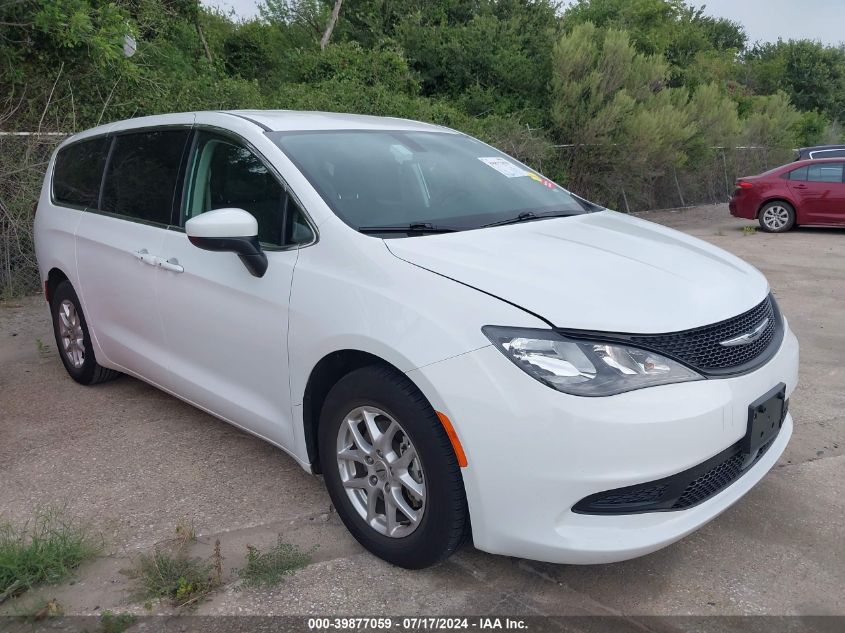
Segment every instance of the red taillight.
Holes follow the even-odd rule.
[[[753,188],[753,184],[749,182],[745,181],[737,181],[737,187],[740,189],[749,189]]]

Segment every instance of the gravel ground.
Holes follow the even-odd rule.
[[[630,616],[712,614],[845,615],[845,551],[842,526],[845,522],[845,374],[841,366],[845,355],[845,229],[799,229],[783,236],[742,231],[753,224],[730,217],[724,205],[676,211],[651,212],[643,217],[700,237],[750,261],[765,273],[802,346],[801,383],[790,404],[797,425],[790,445],[773,471],[738,504],[696,533],[661,552],[625,563],[586,567],[553,565],[485,554],[467,547],[436,568],[414,572],[397,569],[370,556],[350,537],[331,508],[320,479],[308,475],[280,451],[130,377],[88,389],[68,379],[56,353],[47,308],[40,296],[0,304],[0,510],[3,520],[25,521],[35,508],[58,503],[105,537],[106,553],[80,570],[75,581],[30,592],[26,600],[54,596],[69,614],[95,614],[106,610],[145,613],[170,611],[155,603],[150,612],[132,599],[130,583],[122,572],[137,554],[172,536],[179,519],[192,520],[199,536],[194,552],[207,556],[216,538],[222,542],[226,585],[196,610],[200,614],[553,614]],[[246,545],[271,546],[278,536],[304,548],[317,547],[312,563],[274,588],[237,591],[233,569],[243,566]]]

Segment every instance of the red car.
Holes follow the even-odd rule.
[[[797,225],[815,225],[840,226],[845,225],[845,159],[799,160],[753,177],[744,177],[737,180],[737,187],[728,205],[733,216],[749,219],[758,219],[763,230],[769,232],[785,232]]]

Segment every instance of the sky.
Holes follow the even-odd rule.
[[[845,41],[845,0],[692,0],[695,6],[706,5],[706,13],[716,17],[724,17],[744,24],[750,44],[759,41],[775,41],[780,37],[784,39],[810,39],[819,40],[826,44],[838,44]],[[219,7],[226,11],[232,8],[237,16],[248,19],[257,15],[258,0],[202,0],[203,4]]]

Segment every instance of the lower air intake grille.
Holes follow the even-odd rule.
[[[682,510],[696,505],[716,495],[738,479],[765,454],[777,436],[762,446],[751,461],[737,443],[704,463],[672,476],[659,480],[603,492],[586,497],[573,506],[573,512],[588,514],[628,514],[659,511]]]
[[[719,492],[735,481],[743,472],[743,467],[746,457],[742,452],[738,452],[717,465],[688,484],[676,502],[672,505],[671,509],[683,509],[691,507],[706,500]],[[771,444],[771,441],[762,447],[754,461],[755,462],[765,453]]]

